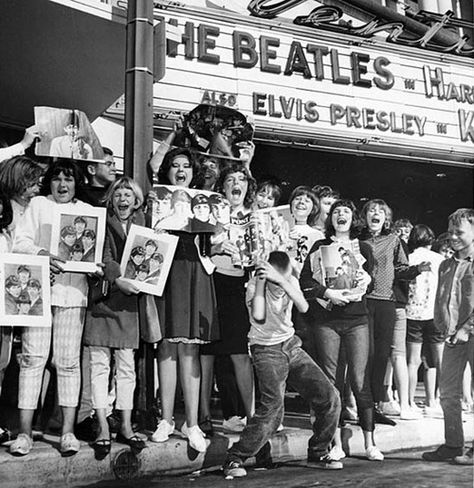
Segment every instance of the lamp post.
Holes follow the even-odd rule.
[[[153,0],[128,0],[127,23],[126,73],[125,80],[125,137],[124,160],[124,173],[134,178],[145,192],[149,187],[149,180],[147,174],[147,163],[151,156],[153,147],[153,51],[154,47],[153,24]]]

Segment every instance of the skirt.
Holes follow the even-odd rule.
[[[248,313],[245,301],[245,286],[247,279],[246,277],[234,277],[225,275],[218,273],[214,273],[214,280],[216,288],[218,311],[218,318],[220,326],[221,340],[214,343],[201,346],[201,354],[208,355],[217,355],[248,354],[248,333],[250,329],[250,325]]]
[[[166,284],[163,298],[156,298],[158,312],[163,339],[175,339],[176,342],[205,343],[218,340],[220,337],[217,313],[217,303],[213,277],[207,274],[199,260],[174,259]]]

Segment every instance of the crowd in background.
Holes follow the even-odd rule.
[[[214,430],[210,399],[215,385],[220,397],[225,430],[242,433],[241,441],[229,455],[227,471],[233,473],[247,457],[260,453],[272,433],[284,428],[282,412],[270,400],[268,367],[258,347],[274,348],[291,340],[296,329],[312,379],[327,391],[327,398],[318,397],[307,385],[309,380],[301,370],[289,370],[288,382],[305,383],[312,416],[314,438],[308,449],[330,469],[339,469],[343,453],[340,428],[344,419],[359,419],[368,460],[384,460],[374,438],[375,423],[394,424],[393,416],[414,422],[424,416],[454,415],[456,419],[446,429],[446,446],[425,459],[439,460],[462,456],[463,438],[459,420],[461,409],[472,410],[470,361],[472,367],[473,271],[472,265],[474,210],[460,209],[450,217],[449,232],[436,237],[429,227],[421,223],[413,226],[407,219],[393,221],[392,209],[383,199],[373,198],[360,209],[329,186],[297,186],[287,200],[295,222],[290,238],[304,244],[291,260],[276,254],[269,261],[248,269],[234,266],[231,257],[239,252],[234,242],[204,234],[172,232],[180,238],[162,298],[145,295],[121,275],[119,267],[130,225],[149,225],[149,209],[157,197],[153,191],[146,195],[132,178],[117,175],[112,152],[104,147],[106,158],[103,162],[78,162],[59,158],[47,167],[22,154],[39,134],[31,127],[20,144],[0,154],[0,251],[50,256],[52,327],[22,327],[18,387],[19,431],[9,449],[13,455],[26,455],[33,447],[33,420],[40,398],[48,360],[54,365],[57,375],[57,399],[62,415],[60,450],[65,457],[81,449],[78,437],[90,440],[99,460],[110,452],[112,430],[118,432],[114,440],[128,445],[137,452],[146,447],[145,439],[133,430],[137,377],[135,353],[143,340],[156,345],[160,418],[149,440],[165,443],[175,431],[174,412],[177,392],[182,392],[186,417],[179,430],[195,451],[205,452]],[[206,157],[185,148],[173,148],[165,140],[149,163],[155,182],[187,188],[200,188],[221,193],[229,202],[231,216],[242,218],[258,209],[278,206],[282,192],[277,179],[257,182],[251,172],[252,147],[239,161]],[[63,272],[60,258],[49,253],[53,212],[58,205],[76,214],[95,205],[107,208],[106,237],[100,271],[94,274]],[[321,246],[358,241],[364,272],[357,281],[366,290],[360,300],[352,300],[345,289],[330,289],[314,272],[313,260]],[[450,381],[452,391],[443,398],[443,353],[461,344],[472,347]],[[14,328],[1,326],[0,386],[11,355]],[[423,411],[415,401],[419,368],[422,363],[426,398]],[[459,263],[446,290],[437,282],[450,272],[447,262]],[[12,435],[6,427],[0,430],[0,442],[11,441]],[[453,281],[459,280],[460,293],[452,299]],[[266,304],[261,310],[256,296],[265,296]],[[270,285],[260,290],[259,277]],[[463,376],[464,382],[462,405],[459,396]],[[460,330],[467,330],[467,338],[461,338]],[[459,237],[459,229],[470,235]]]

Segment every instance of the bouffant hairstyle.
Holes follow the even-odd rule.
[[[51,181],[62,173],[67,177],[73,177],[75,184],[75,193],[77,194],[79,189],[84,185],[84,180],[83,175],[78,166],[74,161],[64,159],[60,159],[49,166],[43,178],[41,186],[41,194],[46,196],[51,194]]]
[[[220,176],[218,182],[217,180],[215,191],[224,194],[223,187],[224,189],[224,183],[228,176],[233,173],[241,173],[246,177],[248,184],[248,188],[244,200],[244,206],[248,209],[250,209],[254,203],[256,190],[257,186],[256,181],[252,176],[247,168],[240,163],[236,162],[231,164],[223,169]]]
[[[200,187],[202,183],[202,174],[200,165],[197,157],[193,152],[186,148],[176,148],[167,152],[160,167],[157,176],[159,184],[171,184],[168,175],[170,169],[175,158],[179,156],[183,156],[187,158],[191,164],[193,175],[191,183],[188,187],[193,188]]]
[[[411,253],[416,249],[420,247],[424,247],[432,245],[435,240],[435,235],[431,228],[423,224],[415,225],[411,231],[408,241],[408,248]]]
[[[27,188],[39,182],[40,178],[43,173],[43,169],[33,160],[26,156],[16,156],[2,163],[0,167],[0,181],[3,186],[3,191],[7,194],[9,199],[22,195]]]

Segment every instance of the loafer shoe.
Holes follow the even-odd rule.
[[[74,434],[69,432],[61,436],[60,443],[60,452],[63,457],[68,457],[76,454],[80,449],[80,441],[76,438]]]
[[[28,435],[24,433],[20,433],[10,446],[9,451],[12,455],[17,456],[23,456],[28,454],[31,450],[33,446],[33,439]]]

